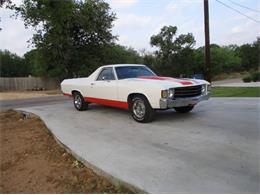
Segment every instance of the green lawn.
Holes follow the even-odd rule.
[[[260,97],[260,87],[213,87],[211,91],[211,96],[214,97]]]

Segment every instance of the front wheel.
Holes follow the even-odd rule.
[[[173,108],[177,111],[175,112],[182,113],[187,113],[191,111],[194,107],[195,106],[186,106],[182,107],[177,107]]]
[[[73,92],[73,99],[74,107],[79,111],[87,110],[88,108],[88,103],[86,102],[85,101],[83,97],[79,92],[75,92],[74,94]]]
[[[132,115],[133,119],[138,122],[145,123],[152,121],[154,117],[154,110],[151,106],[148,100],[143,96],[139,95],[134,97],[133,98],[130,103],[130,108]]]

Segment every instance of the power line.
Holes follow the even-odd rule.
[[[234,11],[235,11],[240,14],[248,18],[249,19],[250,19],[256,22],[256,23],[260,23],[260,21],[257,20],[249,16],[234,8],[224,3],[219,0],[216,0],[217,2],[223,5],[228,8],[233,10]]]
[[[238,3],[231,0],[227,0],[230,2],[236,5],[241,7],[252,11],[258,13],[260,13],[260,11],[255,9],[253,9],[251,8]]]

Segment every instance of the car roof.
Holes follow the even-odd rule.
[[[142,64],[112,64],[110,65],[105,65],[100,67],[100,68],[109,67],[118,67],[131,66],[146,66]]]

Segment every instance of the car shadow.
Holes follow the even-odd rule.
[[[157,110],[156,113],[155,119],[156,121],[165,122],[169,121],[168,122],[178,121],[185,122],[183,121],[191,119],[195,117],[196,117],[196,111],[192,111],[188,113],[178,113],[173,109],[169,109],[167,110]]]
[[[195,109],[192,111],[188,113],[178,113],[173,109],[169,109],[167,110],[156,110],[155,113],[155,121],[165,122],[167,121],[171,122],[176,121],[182,121],[191,119],[197,116],[198,111]],[[110,114],[110,118],[111,117],[111,113],[115,113],[119,114],[123,116],[126,116],[127,120],[134,120],[130,117],[127,117],[131,115],[130,111],[128,110],[112,107],[95,104],[94,103],[89,105],[89,110],[97,111],[101,113],[108,114]]]

